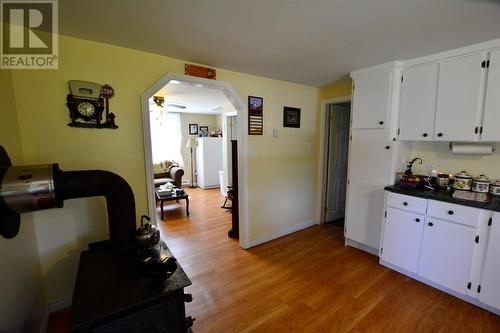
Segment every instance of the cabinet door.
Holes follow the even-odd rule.
[[[435,134],[435,140],[440,141],[473,141],[479,139],[479,132],[476,134],[476,127],[479,127],[482,99],[482,92],[484,88],[485,69],[480,66],[485,57],[482,53],[444,61],[440,62],[439,69],[439,78]]]
[[[481,286],[481,292],[479,298],[481,302],[496,308],[500,310],[500,259],[499,261],[500,253],[500,213],[494,213],[490,233],[483,274]]]
[[[500,50],[498,50],[490,53],[487,84],[485,105],[483,123],[483,130],[481,138],[482,141],[500,141]]]
[[[424,230],[419,268],[419,275],[429,280],[462,294],[466,294],[471,270],[476,233],[476,229],[451,222],[431,218],[427,218]]]
[[[385,261],[394,265],[402,268],[413,273],[417,272],[418,263],[424,223],[424,216],[394,208],[388,208],[385,223],[381,257]]]
[[[424,141],[432,141],[434,137],[434,125],[436,106],[438,68],[438,64],[429,64],[431,65],[420,66],[406,69],[403,73],[403,77],[401,97],[399,136],[399,140]]]
[[[352,118],[352,129],[362,129],[385,128],[389,112],[391,93],[391,72],[384,72],[356,78],[354,82],[354,92]]]
[[[352,130],[352,140],[350,144],[349,175],[349,183],[347,197],[346,230],[346,237],[359,243],[378,249],[380,238],[380,230],[384,206],[384,187],[391,183],[392,155],[392,147],[386,150],[387,144],[385,140],[385,130],[381,129]]]

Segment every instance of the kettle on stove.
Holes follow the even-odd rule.
[[[141,220],[141,226],[137,229],[135,239],[135,245],[137,250],[139,251],[151,248],[158,244],[160,240],[160,231],[155,225],[151,224],[151,220],[147,215],[142,215]],[[148,222],[144,223],[144,221],[145,220]]]

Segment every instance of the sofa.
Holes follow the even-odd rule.
[[[175,163],[170,165],[167,163],[163,162],[161,163],[154,163],[154,182],[155,188],[165,184],[169,182],[173,184],[177,188],[182,188],[182,178],[184,174],[184,169]]]

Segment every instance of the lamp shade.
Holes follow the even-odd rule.
[[[196,138],[189,138],[186,143],[186,148],[196,147],[197,145],[197,143]]]

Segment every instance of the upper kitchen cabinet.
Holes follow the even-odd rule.
[[[490,53],[489,59],[487,62],[488,78],[487,80],[486,97],[484,109],[484,114],[481,139],[483,141],[500,141],[500,50],[497,50]]]
[[[439,80],[438,89],[435,134],[434,139],[437,141],[478,141],[479,137],[482,107],[483,95],[485,83],[485,53],[480,53],[441,61],[439,65]]]
[[[417,141],[432,141],[434,138],[434,124],[436,109],[437,83],[438,81],[438,63],[406,68],[403,72],[401,87],[400,122],[399,123],[398,136],[400,140]]]
[[[387,71],[358,77],[354,79],[352,129],[364,129],[385,128],[388,118],[391,94],[391,72]]]

